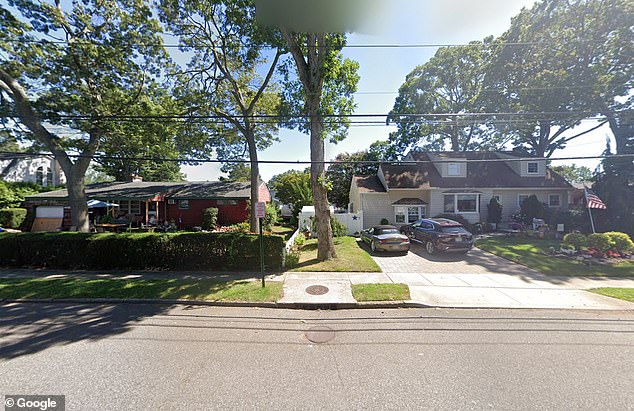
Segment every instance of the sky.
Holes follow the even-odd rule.
[[[509,27],[511,18],[524,7],[530,7],[534,0],[389,0],[386,7],[375,14],[382,23],[374,33],[352,33],[348,39],[348,45],[375,44],[462,44],[491,35],[499,36]],[[360,63],[358,91],[355,95],[356,109],[354,114],[387,114],[392,108],[399,88],[407,75],[417,66],[425,63],[437,51],[435,47],[420,48],[344,48],[343,55]],[[275,161],[309,161],[310,157],[308,135],[289,130],[281,130],[279,136],[280,141],[259,153],[260,160]],[[376,140],[387,140],[389,134],[395,127],[381,125],[366,126],[352,125],[346,139],[335,145],[328,143],[325,150],[327,160],[333,160],[338,153],[365,150]],[[611,135],[609,127],[605,126],[573,141],[568,147],[555,153],[555,157],[566,157],[600,155],[604,151],[606,136]],[[182,170],[190,181],[215,180],[221,175],[218,164],[206,164],[199,166],[183,166]],[[273,176],[293,168],[302,170],[308,165],[261,164],[260,173],[265,182]],[[573,160],[576,164],[596,168],[598,160]],[[569,131],[570,135],[592,127],[594,122],[584,122],[580,127]],[[553,165],[568,164],[572,161],[554,161]]]

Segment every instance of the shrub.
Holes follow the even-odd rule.
[[[337,219],[331,215],[330,222],[331,227],[332,231],[334,237],[346,236],[347,232],[347,227]],[[311,223],[310,232],[315,233],[317,232],[316,222],[315,218],[311,217]]]
[[[294,268],[298,266],[300,258],[300,251],[296,249],[292,248],[288,251],[285,256],[285,268]]]
[[[628,234],[620,232],[606,232],[605,235],[609,238],[612,245],[612,250],[617,252],[621,254],[626,254],[632,252],[634,249],[634,244]]]
[[[347,232],[347,228],[345,225],[335,218],[331,216],[331,226],[334,238],[335,237],[339,237],[346,236]]]
[[[524,223],[528,225],[532,224],[534,218],[544,218],[544,205],[539,201],[535,195],[530,195],[521,205],[521,213],[524,217]]]
[[[563,237],[563,241],[564,245],[574,247],[575,250],[579,250],[583,247],[588,247],[588,238],[584,235],[580,233],[568,233]]]
[[[564,224],[564,229],[569,232],[575,230],[587,233],[591,231],[591,228],[587,212],[588,211],[574,210],[563,211],[558,209],[552,209],[546,208],[544,211],[544,219],[547,224],[554,227],[558,224]]]
[[[453,220],[458,222],[464,226],[467,230],[472,232],[474,231],[474,227],[466,218],[459,214],[455,214],[443,213],[445,214],[440,214],[433,218],[443,218]]]
[[[300,235],[296,235],[294,241],[294,246],[301,250],[305,243],[305,237]]]
[[[210,207],[212,208],[207,208],[203,210],[202,226],[203,230],[211,230],[217,225],[218,217],[218,208]]]
[[[502,206],[497,199],[493,197],[489,202],[487,209],[487,223],[500,223],[502,218]]]
[[[381,225],[389,225],[389,220],[385,218],[382,218],[380,222]]]
[[[4,209],[0,209],[0,226],[8,228],[19,228],[26,216],[28,210],[21,208],[8,208]]]
[[[604,254],[612,248],[612,243],[610,237],[604,233],[596,233],[588,236],[588,246],[594,248],[602,254]]]
[[[263,230],[270,232],[274,226],[278,223],[279,218],[278,211],[277,207],[272,202],[267,204],[265,210],[265,217],[264,219]]]
[[[112,269],[147,269],[210,270],[258,270],[260,266],[260,249],[258,236],[238,233],[184,233],[100,234],[62,232],[64,233],[34,233],[6,234],[0,237],[0,261],[2,265],[13,266],[29,266],[57,268]],[[276,270],[281,268],[284,242],[281,236],[264,236],[265,264],[270,269]]]

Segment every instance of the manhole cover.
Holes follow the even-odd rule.
[[[311,342],[319,344],[328,342],[334,339],[335,335],[335,331],[327,326],[316,326],[318,327],[313,327],[306,331],[305,334],[306,338]]]
[[[323,295],[329,292],[329,288],[325,286],[319,285],[314,285],[310,286],[305,289],[306,293],[313,295]]]

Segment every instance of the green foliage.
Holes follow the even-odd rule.
[[[276,191],[276,195],[282,204],[290,204],[292,209],[293,214],[296,218],[304,205],[311,205],[313,200],[312,195],[312,191],[310,181],[310,174],[307,172],[300,172],[293,169],[282,174],[274,176],[271,180],[271,186]]]
[[[607,205],[607,210],[592,210],[597,228],[603,231],[622,231],[634,236],[634,164],[631,159],[623,158],[608,158],[603,161],[603,172],[598,175],[596,183],[593,186],[593,190],[603,201]]]
[[[365,161],[382,161],[386,159],[381,151],[371,149],[352,153],[341,153],[337,155],[334,161],[341,162],[330,165],[326,172],[327,179],[331,182],[332,188],[328,193],[328,198],[331,203],[341,207],[347,207],[349,200],[349,196],[350,188],[353,176],[370,175],[376,174],[378,167],[378,163],[362,163]],[[375,141],[374,145],[382,143]]]
[[[304,245],[306,240],[304,236],[298,235],[297,235],[294,240],[294,244],[297,248],[301,250],[301,249]]]
[[[11,228],[15,229],[19,228],[26,217],[27,210],[22,208],[5,208],[0,210],[0,227]]]
[[[155,233],[133,234],[44,233],[25,233],[23,234],[7,234],[0,237],[0,261],[7,266],[28,266],[60,268],[111,269],[154,269],[192,270],[213,268],[219,270],[259,270],[259,239],[258,235],[203,233],[189,233],[167,234]],[[280,270],[282,262],[283,239],[279,236],[264,236],[265,263],[269,270]]]
[[[210,207],[212,208],[206,208],[203,212],[202,225],[202,229],[208,231],[213,229],[217,225],[218,219],[218,212],[219,212],[218,208]]]
[[[380,220],[380,224],[383,225],[389,225],[389,220],[385,218],[383,218]]]
[[[285,258],[285,268],[290,269],[294,268],[298,266],[301,254],[301,253],[298,249],[292,248],[286,253]]]
[[[387,120],[397,124],[398,130],[390,135],[390,141],[400,154],[405,154],[412,148],[421,147],[429,151],[444,151],[448,144],[452,151],[463,151],[500,148],[503,144],[501,137],[489,123],[488,117],[477,118],[457,115],[448,120],[431,115],[423,118],[411,115],[421,113],[468,113],[489,112],[485,80],[487,64],[491,57],[491,37],[483,41],[475,41],[466,46],[440,48],[430,60],[407,75],[405,83],[400,87],[398,96]]]
[[[487,206],[487,223],[500,223],[502,218],[502,206],[496,198],[492,197]]]
[[[0,181],[0,208],[12,208],[19,207],[24,201],[26,196],[45,191],[49,191],[52,189],[48,187],[44,187],[31,183],[17,182],[15,183]]]
[[[612,248],[612,242],[609,236],[604,233],[595,233],[588,236],[588,246],[596,249],[602,254],[604,254]]]
[[[573,233],[575,232],[566,234],[563,238],[564,245],[568,246],[572,246],[576,250],[580,250],[584,247],[588,247],[588,238],[584,235],[580,233]]]
[[[607,232],[603,234],[605,234],[609,239],[612,246],[612,250],[622,254],[626,254],[634,251],[634,243],[628,234],[621,232]]]
[[[347,228],[345,225],[335,218],[331,216],[330,223],[331,221],[331,226],[334,238],[335,237],[342,237],[347,235]]]
[[[575,230],[586,233],[591,232],[591,227],[587,211],[586,209],[580,210],[567,210],[544,208],[544,220],[548,225],[556,227],[557,224],[564,224],[565,231],[571,231]]]
[[[634,7],[630,0],[583,0],[577,1],[541,0],[531,8],[523,9],[512,21],[510,29],[494,42],[495,51],[488,74],[493,109],[503,112],[547,113],[564,112],[569,114],[560,116],[526,116],[523,121],[511,121],[517,117],[498,116],[497,127],[514,138],[514,145],[539,156],[548,156],[582,134],[578,132],[572,136],[564,131],[577,127],[589,113],[601,113],[618,121],[632,106],[631,92],[634,66],[629,56],[633,55],[634,33],[631,28]],[[520,47],[507,47],[504,43],[526,43]],[[596,125],[580,127],[582,132],[593,129]]]
[[[265,217],[263,221],[263,230],[267,232],[271,232],[273,227],[277,224],[279,219],[278,210],[276,206],[271,202],[266,204],[265,213]]]
[[[521,213],[524,217],[524,223],[529,225],[532,224],[533,218],[543,218],[545,208],[543,204],[538,199],[535,195],[531,195],[526,199],[525,199],[521,205]]]
[[[578,166],[574,163],[569,165],[563,165],[551,167],[551,169],[565,178],[568,182],[573,183],[581,183],[586,181],[590,181],[593,177],[593,173],[588,167],[584,166]]]

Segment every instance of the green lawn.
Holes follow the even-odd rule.
[[[277,225],[272,227],[272,234],[282,236],[284,237],[285,241],[288,241],[295,231],[296,229],[292,227],[288,226]]]
[[[589,291],[593,292],[598,294],[623,300],[631,302],[634,302],[634,288],[599,288],[597,289],[593,289]]]
[[[317,239],[312,239],[307,241],[302,248],[298,266],[289,271],[308,272],[381,272],[379,267],[357,241],[355,237],[338,237],[334,239],[337,258],[322,262],[317,260]]]
[[[352,284],[352,291],[354,298],[358,301],[404,301],[410,299],[409,287],[405,284]]]
[[[480,248],[507,259],[527,266],[547,275],[576,276],[629,276],[634,277],[634,262],[623,262],[615,265],[603,264],[593,264],[588,266],[571,258],[550,256],[546,254],[551,246],[558,250],[561,242],[554,240],[544,240],[514,237],[493,237],[478,240],[476,245]]]
[[[180,299],[214,301],[271,302],[279,300],[282,296],[282,282],[269,282],[263,289],[260,282],[247,282],[243,281],[223,282],[212,280],[185,280],[169,279],[135,280],[103,279],[83,279],[79,278],[59,279],[0,279],[0,299],[33,298],[55,299],[74,298],[106,298],[129,299]]]

